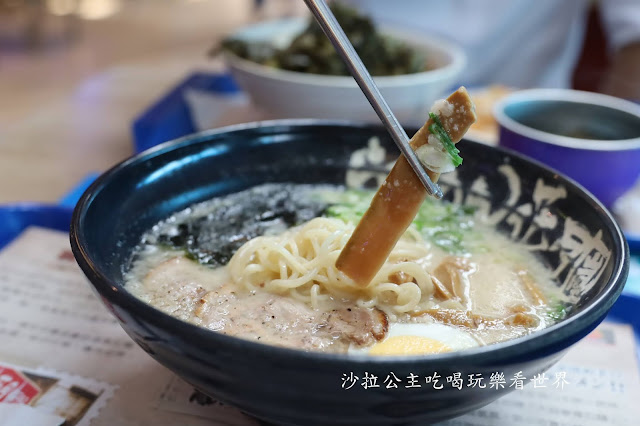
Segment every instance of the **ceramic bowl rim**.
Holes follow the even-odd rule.
[[[71,247],[77,262],[99,295],[128,312],[135,312],[135,316],[142,317],[148,322],[178,338],[197,339],[201,346],[222,345],[234,350],[258,352],[263,355],[296,362],[337,364],[354,368],[370,365],[396,365],[409,366],[424,364],[432,366],[469,365],[492,362],[500,352],[503,357],[526,357],[528,353],[542,349],[548,353],[555,353],[576,342],[575,335],[584,331],[589,331],[599,323],[621,293],[628,274],[629,262],[629,249],[622,232],[607,209],[584,188],[571,179],[554,171],[538,161],[532,160],[514,151],[500,147],[487,148],[530,163],[551,175],[559,177],[570,192],[576,192],[594,207],[603,217],[614,238],[612,252],[620,255],[614,258],[613,273],[601,294],[589,301],[582,311],[550,327],[516,339],[463,351],[424,356],[407,356],[371,357],[359,355],[312,352],[264,344],[218,333],[178,319],[155,308],[140,300],[125,290],[123,286],[103,272],[88,250],[83,224],[86,212],[100,192],[120,170],[140,164],[144,161],[190,144],[206,143],[212,139],[230,133],[266,128],[292,127],[299,128],[319,126],[330,127],[344,127],[369,131],[380,131],[380,126],[352,122],[344,120],[288,119],[246,123],[200,132],[158,145],[122,161],[98,177],[82,196],[74,209],[70,231]],[[467,141],[473,144],[487,146],[477,142]]]
[[[432,35],[426,35],[420,34],[420,44],[408,40],[407,43],[422,50],[433,51],[448,57],[448,64],[434,69],[416,73],[391,76],[375,76],[374,80],[380,89],[395,87],[410,86],[438,81],[449,76],[455,76],[463,69],[467,62],[466,55],[462,49],[452,42]],[[240,57],[230,52],[222,50],[222,55],[228,62],[230,66],[257,76],[286,83],[294,83],[314,86],[338,88],[352,88],[357,89],[357,84],[351,76],[337,76],[290,71],[263,65]],[[302,18],[286,18],[279,20],[265,22],[244,27],[233,33],[230,37],[261,25],[267,25],[279,22],[287,23],[299,22]],[[412,32],[402,29],[381,25],[381,29],[387,30],[399,38],[411,37]]]
[[[496,103],[493,108],[493,114],[498,124],[506,129],[530,139],[552,145],[581,150],[600,151],[622,151],[640,149],[640,137],[614,140],[593,140],[569,137],[555,134],[532,128],[517,121],[506,114],[506,108],[513,105],[539,102],[544,101],[559,101],[600,106],[624,112],[633,115],[640,123],[640,106],[632,102],[604,94],[568,89],[528,89],[526,90],[519,90],[508,95]]]

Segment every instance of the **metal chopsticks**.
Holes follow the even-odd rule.
[[[377,86],[328,6],[324,0],[305,0],[306,4],[323,30],[347,65],[352,75],[397,145],[425,187],[428,194],[440,200],[443,195],[438,185],[432,182],[409,144],[409,138],[384,99]]]

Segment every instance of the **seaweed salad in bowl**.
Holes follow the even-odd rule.
[[[265,116],[271,118],[324,118],[378,121],[356,83],[349,75],[347,69],[315,21],[302,18],[287,18],[261,22],[239,29],[228,36],[212,53],[221,55],[233,78]],[[452,87],[466,64],[466,56],[462,49],[454,43],[436,36],[413,32],[405,28],[379,26],[368,17],[357,14],[354,10],[334,2],[332,8],[351,42],[399,120],[404,123],[420,127],[427,115],[430,104]],[[313,102],[299,102],[310,98]]]
[[[315,20],[309,20],[304,30],[282,46],[260,40],[248,40],[231,36],[222,41],[220,48],[228,51],[241,58],[267,66],[290,71],[315,74],[343,76],[350,76],[349,71]],[[335,1],[330,8],[372,76],[386,76],[408,74],[426,71],[434,68],[424,51],[414,48],[406,42],[380,31],[369,17],[358,14],[356,10]]]

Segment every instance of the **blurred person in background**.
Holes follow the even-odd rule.
[[[497,84],[518,88],[541,87],[572,88],[572,74],[582,51],[590,8],[594,5],[598,7],[610,62],[605,74],[598,79],[601,83],[594,89],[625,98],[640,100],[640,0],[514,0],[401,0],[397,1],[379,0],[341,0],[369,15],[378,23],[404,27],[408,30],[419,31],[442,37],[458,44],[466,51],[468,63],[459,81],[468,86],[482,86]]]

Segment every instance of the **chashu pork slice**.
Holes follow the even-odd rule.
[[[146,293],[144,300],[163,311],[184,320],[221,333],[269,344],[308,350],[327,350],[330,346],[332,352],[345,352],[350,345],[367,346],[385,337],[388,327],[387,315],[377,309],[346,306],[326,311],[315,310],[304,302],[285,295],[274,294],[264,291],[251,292],[231,282],[225,268],[214,270],[182,257],[176,257],[162,263],[150,271],[144,278],[142,283]]]

